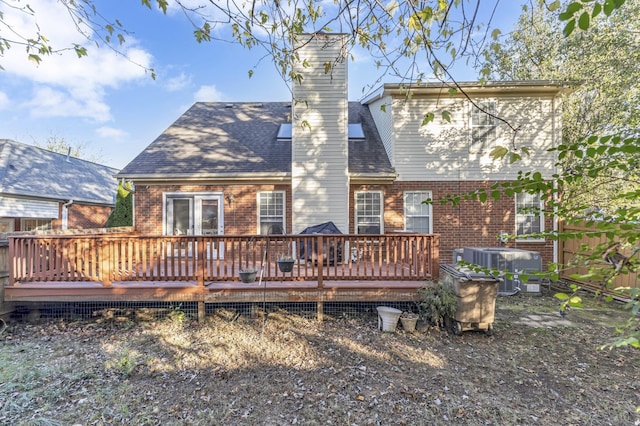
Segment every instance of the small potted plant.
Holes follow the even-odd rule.
[[[458,305],[458,299],[451,284],[440,281],[436,283],[433,283],[418,290],[420,298],[418,304],[418,308],[420,312],[420,316],[428,320],[437,327],[443,330],[447,329],[447,323],[455,316]]]
[[[239,273],[240,277],[243,283],[251,283],[255,281],[258,270],[254,268],[244,268],[239,271]]]
[[[400,316],[400,320],[402,324],[403,329],[408,332],[412,332],[415,331],[418,318],[418,314],[412,312],[404,311]]]
[[[295,261],[291,255],[287,253],[288,254],[279,254],[278,257],[277,261],[278,267],[281,272],[292,272]]]

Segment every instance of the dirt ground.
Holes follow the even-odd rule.
[[[591,299],[585,309],[572,309],[564,319],[558,313],[558,301],[549,295],[537,296],[498,297],[493,336],[473,330],[458,336],[419,323],[417,332],[380,332],[375,315],[329,317],[323,323],[298,315],[276,311],[253,319],[222,309],[199,324],[177,310],[161,321],[116,317],[77,321],[41,320],[35,323],[11,322],[0,336],[0,425],[296,425],[640,425],[640,350],[628,348],[601,351],[597,348],[613,338],[616,326],[628,318],[618,305],[595,305]]]

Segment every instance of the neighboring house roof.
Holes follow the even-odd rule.
[[[5,139],[0,139],[0,194],[23,197],[47,199],[112,205],[117,190],[116,169],[33,146]]]
[[[291,177],[292,156],[291,139],[277,139],[280,124],[291,123],[291,102],[243,103],[227,103],[197,102],[190,108],[122,170],[117,176],[133,179],[189,179],[212,178],[239,178],[256,177],[285,179]],[[349,173],[373,173],[392,174],[393,171],[370,113],[368,107],[357,102],[349,102],[349,123],[361,123],[365,138],[349,141]]]

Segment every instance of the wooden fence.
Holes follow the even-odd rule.
[[[589,271],[590,266],[581,261],[581,258],[587,254],[591,254],[589,250],[599,246],[608,245],[612,242],[605,234],[601,234],[594,226],[589,226],[585,224],[579,225],[567,225],[562,222],[560,222],[559,232],[564,233],[564,232],[581,234],[581,238],[571,238],[564,240],[560,240],[558,246],[558,261],[562,266],[560,274],[560,278],[565,281],[574,282],[587,287],[598,288],[602,285],[601,281],[597,282],[576,278],[575,275],[586,275]],[[612,282],[609,287],[612,289],[618,287],[627,287],[636,288],[640,287],[638,280],[638,272],[619,274]],[[602,260],[599,265],[597,261],[592,266],[612,269],[612,266],[607,264]],[[625,254],[624,249],[621,253]]]

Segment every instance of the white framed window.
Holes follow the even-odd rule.
[[[262,235],[273,234],[284,234],[286,229],[285,224],[285,191],[264,191],[258,193],[258,233]]]
[[[383,201],[382,192],[378,191],[359,191],[354,193],[355,199],[355,228],[356,234],[381,234],[384,232],[383,225]]]
[[[471,141],[470,152],[480,152],[492,146],[497,137],[497,120],[495,116],[497,112],[497,105],[496,101],[490,100],[484,100],[480,101],[475,101],[475,105],[471,104]]]
[[[515,196],[516,211],[515,218],[517,239],[540,241],[544,239],[538,237],[527,237],[532,234],[544,232],[543,200],[540,194],[520,193]]]
[[[52,219],[21,219],[21,231],[31,231],[52,230]]]
[[[14,232],[14,228],[15,220],[12,218],[2,218],[4,219],[0,219],[0,233],[3,233]]]
[[[422,202],[432,197],[431,191],[406,191],[404,194],[404,210],[405,230],[410,231],[427,234],[431,233],[432,225],[431,205]]]

